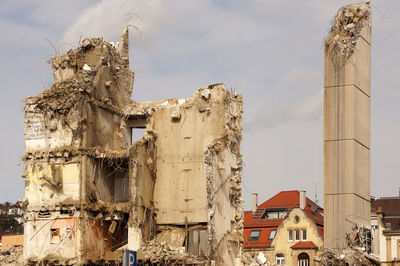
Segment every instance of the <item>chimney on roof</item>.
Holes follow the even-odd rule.
[[[252,193],[252,213],[255,214],[257,210],[258,204],[258,194],[256,193]]]
[[[306,205],[306,192],[303,190],[301,190],[299,194],[299,205],[300,209],[304,209]]]

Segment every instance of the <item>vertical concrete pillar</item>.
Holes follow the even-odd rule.
[[[347,5],[340,9],[325,43],[324,90],[324,203],[325,207],[324,214],[324,247],[335,249],[346,247],[345,235],[352,231],[355,224],[370,226],[370,54],[371,32],[371,13],[369,5],[361,3]]]

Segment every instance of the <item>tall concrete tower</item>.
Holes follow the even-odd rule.
[[[370,61],[371,27],[371,10],[368,4],[362,2],[348,5],[340,9],[337,14],[330,31],[325,41],[324,96],[324,201],[325,208],[324,219],[324,247],[337,249],[346,247],[346,233],[351,232],[355,224],[370,226]]]

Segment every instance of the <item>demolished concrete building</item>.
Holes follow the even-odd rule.
[[[149,262],[165,264],[182,263],[224,265],[234,265],[240,262],[242,245],[243,215],[243,201],[241,197],[241,172],[242,164],[240,151],[242,106],[242,96],[228,92],[221,83],[199,89],[190,98],[140,103],[131,100],[134,72],[129,66],[128,29],[122,34],[120,43],[116,45],[97,38],[84,40],[79,48],[51,59],[54,75],[54,82],[51,87],[35,97],[27,97],[25,107],[25,150],[24,159],[26,167],[23,177],[25,181],[25,199],[24,257],[27,262],[40,262],[58,264],[100,264],[112,261],[121,261],[121,247],[137,250],[139,262]],[[132,144],[132,135],[139,129],[144,129],[144,135],[136,142]]]
[[[368,3],[362,2],[347,5],[339,10],[328,35],[325,41],[324,110],[324,205],[325,209],[324,218],[324,247],[338,250],[347,248],[346,235],[353,233],[353,227],[370,228],[370,90],[370,69],[371,23],[371,10]],[[369,247],[363,247],[365,251]]]

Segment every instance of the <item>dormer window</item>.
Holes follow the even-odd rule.
[[[261,219],[281,219],[285,218],[290,209],[286,208],[269,208],[271,209],[266,209],[263,214],[262,213]]]
[[[274,229],[270,231],[269,240],[273,240],[275,237],[277,232],[278,231]]]
[[[250,235],[248,241],[255,241],[259,240],[260,235],[261,231],[259,230],[252,230],[250,233]]]

